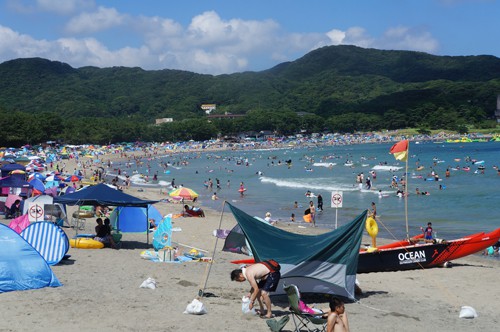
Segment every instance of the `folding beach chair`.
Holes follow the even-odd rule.
[[[309,313],[303,312],[300,308],[300,293],[297,286],[292,284],[288,286],[284,285],[283,288],[287,295],[290,307],[290,312],[292,316],[292,320],[295,326],[295,331],[298,332],[304,328],[308,331],[312,332],[321,331],[326,331],[327,323],[327,319],[321,317],[321,314],[315,315]]]

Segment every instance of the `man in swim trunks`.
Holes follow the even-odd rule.
[[[250,302],[249,309],[252,310],[255,300],[259,301],[261,317],[272,318],[271,303],[269,293],[275,291],[278,285],[281,276],[280,271],[280,265],[274,260],[270,259],[270,260],[260,262],[249,266],[234,270],[231,273],[231,280],[233,281],[242,282],[246,280],[250,283],[251,287],[250,294],[249,293]],[[266,314],[264,316],[264,307],[262,301],[263,300],[267,310]]]

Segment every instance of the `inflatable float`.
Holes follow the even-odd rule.
[[[87,249],[100,249],[104,248],[104,244],[101,242],[94,240],[90,238],[82,237],[78,237],[80,238],[73,238],[69,240],[70,245],[72,248]]]

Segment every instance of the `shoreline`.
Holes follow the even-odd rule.
[[[173,218],[173,226],[182,230],[172,234],[173,241],[208,251],[207,257],[213,256],[214,264],[198,262],[172,263],[157,263],[141,258],[141,253],[146,247],[147,234],[123,233],[121,250],[107,249],[90,250],[69,248],[70,259],[51,267],[63,287],[3,293],[0,305],[0,331],[66,331],[73,328],[82,331],[183,331],[191,330],[214,331],[270,331],[263,318],[241,314],[241,298],[248,292],[248,284],[230,282],[229,274],[236,266],[229,261],[249,258],[247,256],[221,251],[224,241],[211,235],[216,228],[230,229],[237,223],[227,207],[223,212],[204,207],[202,202],[197,203],[205,210],[206,218]],[[363,293],[356,302],[346,304],[351,331],[373,331],[374,327],[384,331],[407,331],[433,328],[438,331],[496,330],[499,324],[498,311],[500,259],[472,255],[455,261],[451,268],[435,268],[420,270],[358,274]],[[124,192],[143,199],[160,200],[166,196],[160,187],[124,187]],[[182,314],[186,307],[206,285],[205,292],[215,296],[200,299],[209,313],[201,316]],[[318,227],[300,228],[283,220],[277,227],[303,234],[318,234],[329,230]],[[289,312],[285,297],[273,297],[273,313],[279,318]],[[182,211],[182,204],[160,202],[155,205],[162,215]],[[472,306],[479,314],[478,318],[469,320],[457,318],[463,305]],[[328,307],[327,298],[320,296],[304,296],[306,302],[320,308]],[[138,288],[148,276],[157,280],[157,289]],[[88,218],[81,233],[93,233],[96,218]],[[122,163],[118,153],[103,158]],[[65,165],[70,171],[78,164],[72,159]],[[75,229],[63,228],[70,238],[75,234]],[[293,331],[291,320],[282,331]],[[67,213],[70,219],[75,207],[68,207]],[[369,237],[363,236],[362,244],[371,242]],[[391,240],[377,238],[379,244]]]

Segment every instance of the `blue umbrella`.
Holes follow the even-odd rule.
[[[41,181],[45,181],[46,179],[46,177],[41,173],[35,172],[32,176],[34,177],[32,178],[39,179]]]
[[[42,181],[36,178],[33,179],[28,182],[33,186],[34,190],[35,189],[43,193],[45,191],[45,187]]]

